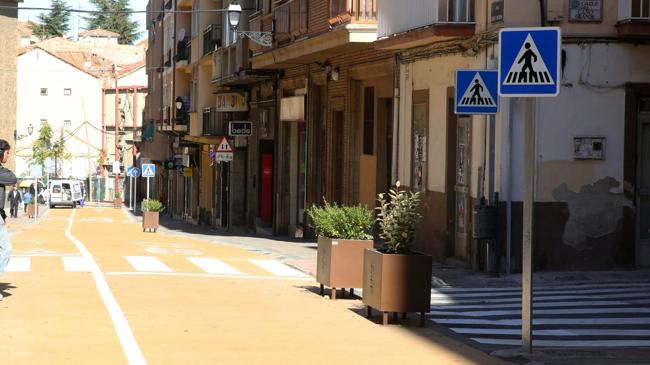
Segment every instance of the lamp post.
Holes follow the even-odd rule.
[[[28,135],[30,135],[31,136],[33,132],[34,128],[32,124],[31,123],[28,125],[27,132],[28,130]]]
[[[59,146],[58,143],[54,143],[53,147],[54,149],[55,168],[54,174],[56,179],[57,177],[58,179],[58,150]]]
[[[271,32],[245,31],[237,29],[241,20],[242,8],[240,4],[234,1],[229,4],[227,11],[229,24],[232,30],[236,32],[241,38],[247,37],[256,43],[262,46],[267,47],[271,47],[273,44],[273,33]]]

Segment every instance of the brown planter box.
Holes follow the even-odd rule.
[[[121,207],[123,203],[121,198],[114,198],[114,207],[117,208],[121,208]]]
[[[35,215],[35,204],[28,204],[27,207],[27,212],[28,218],[33,218]]]
[[[363,253],[366,248],[373,248],[373,240],[356,240],[336,239],[319,236],[318,240],[317,263],[317,280],[321,285],[321,296],[325,286],[331,287],[331,299],[336,299],[336,288],[349,288],[352,294],[354,288],[361,288],[363,283]]]
[[[368,317],[370,317],[373,308],[383,312],[383,325],[388,324],[388,312],[401,313],[420,312],[420,325],[424,326],[425,313],[430,311],[431,282],[432,266],[432,257],[428,255],[410,254],[384,254],[376,250],[366,249],[364,253],[363,294],[363,303],[368,304]]]
[[[142,222],[143,226],[143,233],[146,229],[147,230],[156,232],[158,227],[159,227],[159,212],[143,212],[143,218]]]

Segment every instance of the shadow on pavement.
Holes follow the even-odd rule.
[[[9,297],[13,295],[5,290],[11,289],[13,289],[17,288],[9,283],[0,283],[0,293],[2,296],[3,297]]]

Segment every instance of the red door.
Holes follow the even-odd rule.
[[[273,154],[261,154],[261,176],[260,211],[260,217],[265,223],[271,223],[272,201],[273,167]]]

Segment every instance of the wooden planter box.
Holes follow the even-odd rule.
[[[143,212],[143,218],[142,222],[143,226],[143,232],[147,230],[156,232],[158,227],[159,227],[159,212]]]
[[[336,288],[342,289],[349,288],[352,294],[354,288],[361,288],[363,283],[363,253],[366,248],[373,248],[373,240],[356,240],[336,239],[319,236],[318,240],[317,263],[317,282],[320,282],[321,295],[323,295],[325,285],[331,288],[331,299],[336,299]]]
[[[33,218],[35,215],[35,204],[28,204],[27,207],[27,212],[28,218]]]
[[[123,203],[121,198],[114,198],[114,207],[117,208],[121,208],[121,207]]]
[[[363,291],[363,303],[368,304],[368,318],[372,313],[372,307],[383,312],[383,325],[388,324],[388,312],[398,313],[420,312],[420,326],[424,326],[425,314],[430,311],[431,282],[432,266],[432,257],[427,255],[411,254],[385,254],[373,249],[365,249],[364,254]]]

